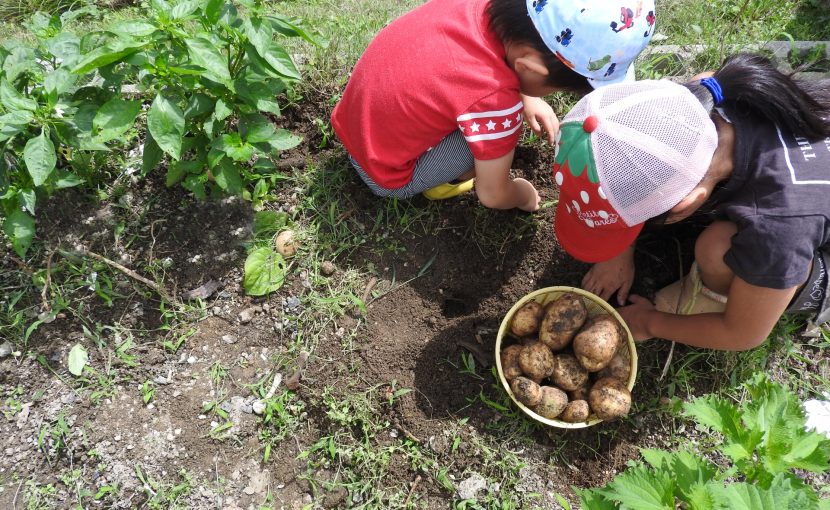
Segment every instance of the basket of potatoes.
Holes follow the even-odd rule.
[[[502,321],[496,340],[496,365],[501,382],[513,401],[534,420],[551,426],[563,428],[581,428],[626,415],[631,406],[631,393],[637,373],[637,356],[633,338],[627,326],[613,307],[596,295],[575,287],[547,287],[528,294],[513,306]]]

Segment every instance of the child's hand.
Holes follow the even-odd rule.
[[[646,298],[635,295],[631,295],[632,304],[621,308],[617,310],[629,328],[635,341],[649,340],[653,336],[648,333],[648,323],[650,316],[655,309],[654,304]]]
[[[552,146],[555,142],[555,138],[559,128],[559,121],[551,106],[541,98],[521,95],[524,105],[524,111],[523,113],[525,120],[530,127],[538,136],[542,137],[543,131],[547,133],[547,140]]]
[[[634,250],[633,245],[613,259],[595,264],[582,279],[582,287],[607,301],[613,293],[618,290],[617,297],[619,304],[623,305],[627,302],[629,292],[633,282],[635,270],[633,256]]]

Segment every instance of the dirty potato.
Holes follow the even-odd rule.
[[[631,404],[631,395],[626,385],[621,381],[612,377],[606,377],[595,382],[590,391],[589,396],[589,405],[598,418],[605,420],[611,419],[626,415],[629,412]]]
[[[622,348],[620,348],[608,364],[596,374],[598,378],[613,377],[627,383],[631,373],[631,362],[625,355]]]
[[[519,355],[523,348],[521,345],[511,345],[502,349],[500,356],[501,363],[504,376],[508,381],[510,381],[522,375],[522,371],[519,362]]]
[[[518,401],[531,408],[536,406],[542,401],[542,393],[539,385],[533,381],[525,377],[520,376],[515,378],[510,384],[511,390]]]
[[[531,335],[537,332],[544,310],[543,306],[538,302],[531,300],[518,309],[513,317],[511,325],[511,331],[515,336],[520,337]]]
[[[586,325],[575,337],[573,343],[574,354],[582,365],[590,372],[596,372],[606,367],[614,356],[622,342],[622,336],[617,322],[611,315],[599,315],[590,319]]]
[[[587,421],[590,414],[590,410],[588,402],[585,400],[574,400],[569,402],[558,418],[563,421],[571,423],[578,423]]]
[[[560,415],[567,405],[568,401],[567,396],[563,391],[558,388],[549,386],[542,386],[540,390],[541,398],[540,403],[533,408],[534,412],[546,418],[553,419]]]
[[[553,354],[547,346],[539,341],[534,343],[524,346],[519,356],[519,364],[522,371],[527,377],[537,382],[550,376],[553,370],[554,364],[554,358]]]
[[[589,373],[579,362],[576,357],[570,354],[559,354],[554,356],[554,368],[551,376],[554,383],[560,388],[567,391],[573,391],[584,385],[588,382]]]
[[[551,349],[555,351],[560,350],[567,346],[584,323],[587,317],[587,310],[580,296],[573,293],[566,293],[546,306],[543,318],[540,326],[539,339]]]

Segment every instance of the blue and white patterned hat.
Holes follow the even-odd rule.
[[[549,49],[566,65],[578,73],[586,77],[595,88],[608,84],[634,80],[632,63],[649,42],[655,27],[655,0],[526,0],[527,10],[534,25]]]

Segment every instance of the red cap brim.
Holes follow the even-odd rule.
[[[566,211],[566,201],[560,199],[557,206],[554,224],[556,235],[559,243],[565,251],[575,258],[584,262],[595,263],[609,260],[620,254],[627,248],[633,244],[643,227],[644,223],[629,227],[620,222],[612,228],[591,227],[577,216]]]

